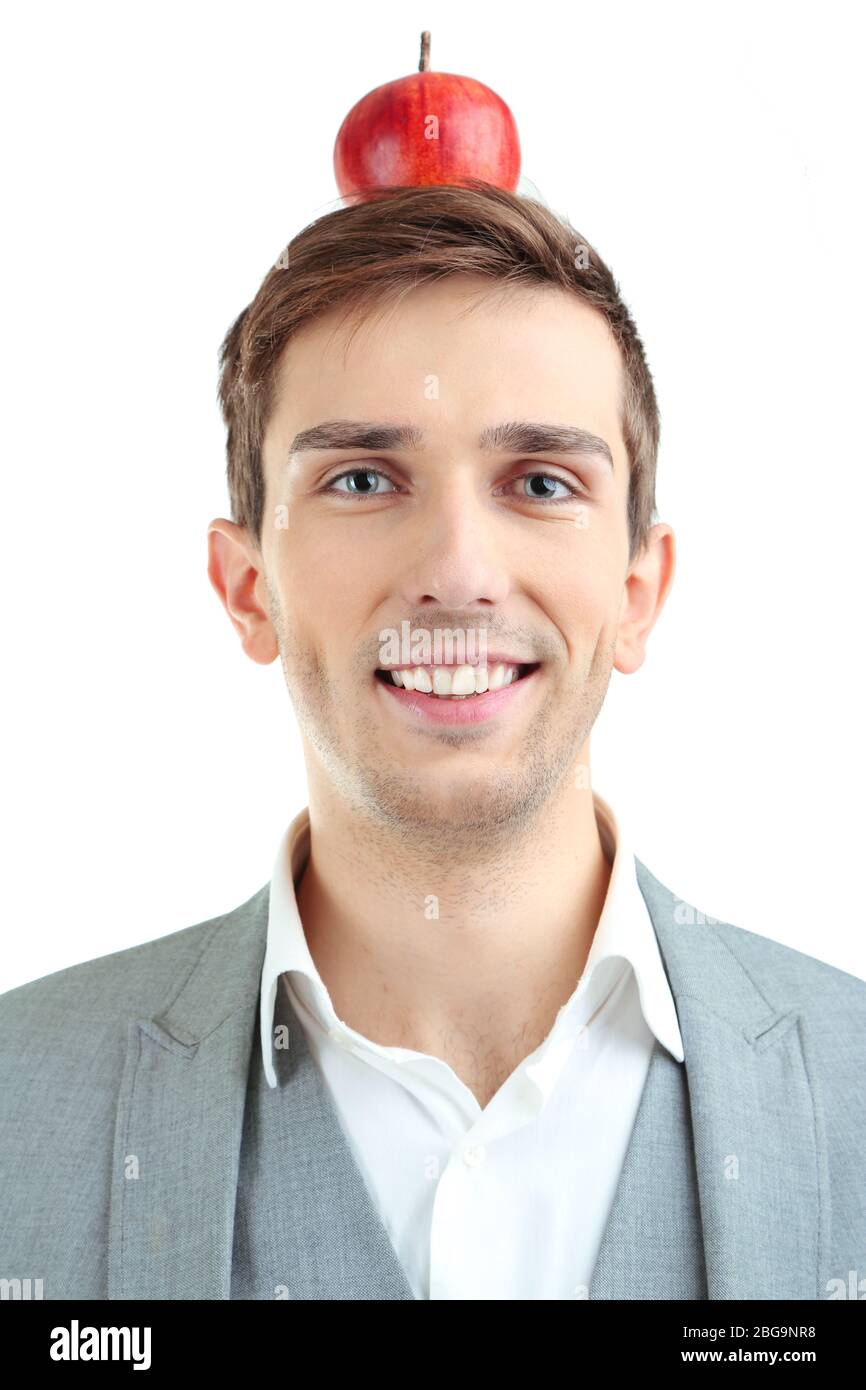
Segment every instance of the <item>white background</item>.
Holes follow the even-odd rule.
[[[4,140],[2,577],[4,627],[2,989],[230,910],[266,882],[284,824],[306,801],[299,741],[278,663],[264,669],[247,660],[206,577],[206,523],[227,511],[223,429],[215,399],[220,339],[292,235],[339,203],[331,165],[334,137],[347,110],[370,88],[416,70],[420,30],[432,29],[432,67],[482,79],[512,106],[523,146],[523,192],[537,194],[597,246],[616,276],[646,344],[663,414],[657,503],[678,537],[678,577],[641,672],[615,674],[592,740],[593,783],[612,805],[640,858],[679,896],[711,913],[866,977],[862,892],[864,431],[862,426],[864,298],[862,35],[853,5],[608,3],[603,6],[436,4],[161,3],[34,5],[6,11],[1,85]]]

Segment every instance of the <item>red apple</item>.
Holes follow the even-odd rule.
[[[418,72],[378,87],[359,100],[345,118],[338,133],[334,150],[335,178],[342,197],[362,200],[366,191],[387,185],[464,184],[467,177],[479,178],[511,192],[516,190],[520,174],[520,149],[516,123],[508,106],[493,90],[473,78],[429,70],[429,31],[421,36],[421,58]]]

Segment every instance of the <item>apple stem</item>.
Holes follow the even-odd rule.
[[[419,71],[424,72],[429,71],[430,67],[430,41],[431,35],[430,31],[423,31],[421,37],[421,46],[419,66]]]

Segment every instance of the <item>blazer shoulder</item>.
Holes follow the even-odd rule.
[[[259,939],[267,891],[261,889],[245,905],[161,937],[63,969],[0,994],[0,1244],[1,1273],[44,1272],[48,1297],[64,1297],[71,1288],[85,1298],[108,1298],[107,1254],[118,1125],[119,1088],[129,1056],[131,1022],[161,1016],[188,986],[197,970],[210,968],[209,982],[240,957],[250,970],[249,933]],[[212,996],[208,983],[201,988],[205,1009]]]
[[[727,922],[718,921],[714,929],[727,946],[737,955],[744,967],[773,978],[786,987],[786,992],[813,1006],[822,1003],[832,1008],[849,1005],[857,1011],[866,1030],[866,980],[792,946]]]
[[[744,966],[749,962],[758,969],[774,974],[781,983],[811,991],[816,989],[834,997],[838,995],[861,1003],[866,1000],[866,980],[783,942],[717,917],[711,916],[684,898],[679,898],[635,855],[638,883],[655,924],[661,922],[716,934],[734,953]]]
[[[144,1013],[157,1011],[193,970],[217,932],[257,910],[268,897],[268,883],[244,903],[224,913],[154,939],[60,969],[0,994],[0,1056],[10,1031],[41,1029],[44,1023],[54,1031],[68,1019],[110,1014],[126,1017],[133,1011]]]
[[[638,881],[654,921],[670,924],[690,934],[696,931],[712,935],[723,944],[773,1007],[794,1006],[805,1008],[813,1019],[822,1016],[840,1026],[845,1020],[866,1047],[866,981],[836,966],[773,938],[713,916],[677,896],[637,859]]]

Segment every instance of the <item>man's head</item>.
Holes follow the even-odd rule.
[[[367,817],[430,840],[507,834],[528,821],[574,776],[614,668],[635,671],[674,574],[671,528],[652,524],[659,415],[640,340],[608,268],[575,232],[538,203],[481,185],[393,190],[321,218],[296,238],[223,342],[220,395],[227,426],[232,520],[211,523],[209,572],[250,658],[267,663],[279,654],[304,738],[311,789],[335,791]],[[382,646],[385,633],[449,633],[485,640],[489,667],[516,665],[520,677],[500,695],[437,703],[397,690],[389,669],[407,666],[406,653]],[[462,655],[436,652],[423,666],[456,666]]]

